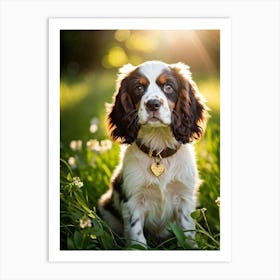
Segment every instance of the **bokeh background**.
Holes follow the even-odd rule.
[[[61,158],[64,163],[62,169],[61,210],[61,248],[66,249],[79,249],[73,237],[79,233],[83,236],[83,228],[79,222],[86,217],[90,216],[90,211],[96,207],[98,198],[108,187],[111,174],[118,162],[119,148],[116,144],[110,142],[105,127],[105,103],[111,103],[111,99],[115,90],[118,68],[127,63],[136,65],[148,60],[161,60],[168,63],[182,62],[190,66],[193,78],[201,93],[205,96],[211,115],[206,134],[195,146],[200,174],[203,180],[199,195],[199,206],[204,210],[201,220],[207,231],[213,237],[219,240],[219,207],[216,201],[220,193],[220,81],[220,30],[60,30],[60,73],[61,77],[60,92],[60,134]],[[69,182],[73,182],[73,177],[78,177],[83,183],[79,190],[81,200],[71,202],[74,196],[69,189]],[[212,248],[207,242],[206,249]]]
[[[60,50],[61,68],[61,121],[62,127],[61,134],[63,142],[78,138],[85,140],[91,136],[87,128],[91,118],[96,117],[102,121],[104,117],[104,102],[111,102],[111,96],[114,91],[117,69],[125,63],[136,65],[148,60],[160,60],[170,63],[181,61],[189,65],[193,74],[194,79],[210,104],[216,107],[218,100],[218,92],[209,87],[216,87],[219,78],[220,58],[219,30],[190,30],[182,31],[170,30],[166,31],[158,30],[140,30],[72,31],[61,31],[61,46]],[[106,137],[103,124],[97,135]],[[204,83],[199,83],[206,80],[214,82],[206,88]]]

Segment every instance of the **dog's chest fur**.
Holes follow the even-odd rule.
[[[132,211],[137,211],[138,208],[144,209],[145,215],[145,227],[154,233],[162,231],[168,222],[176,218],[174,215],[181,211],[180,207],[182,200],[189,203],[190,208],[194,208],[194,186],[198,185],[198,176],[193,154],[193,148],[191,144],[187,144],[182,146],[175,156],[162,159],[161,162],[166,170],[158,177],[153,174],[150,168],[155,160],[144,153],[135,145],[129,146],[124,153],[123,160],[123,165],[121,170],[122,184],[122,191],[127,199]]]

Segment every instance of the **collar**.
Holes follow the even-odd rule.
[[[162,158],[166,158],[171,156],[177,152],[181,146],[179,143],[175,149],[172,149],[168,147],[164,149],[159,152],[158,152],[155,150],[150,149],[150,148],[143,144],[142,144],[140,139],[137,139],[136,142],[136,144],[141,151],[145,153],[150,157]]]

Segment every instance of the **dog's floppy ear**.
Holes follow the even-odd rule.
[[[107,112],[106,120],[107,128],[110,134],[111,138],[115,141],[122,143],[132,143],[136,138],[139,130],[138,117],[137,111],[133,102],[127,90],[128,90],[129,75],[135,70],[135,67],[130,64],[128,64],[119,69],[118,79],[117,82],[116,91],[113,97],[113,104],[106,104]]]
[[[198,139],[203,135],[209,115],[207,106],[205,104],[205,100],[199,92],[195,83],[192,79],[188,66],[182,63],[172,64],[171,68],[175,75],[177,79],[179,86],[178,98],[172,115],[172,121],[171,126],[173,134],[177,141],[184,143],[188,143]]]

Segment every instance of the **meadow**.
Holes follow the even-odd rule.
[[[111,142],[106,131],[104,122],[105,114],[105,103],[111,103],[111,97],[115,89],[116,71],[107,71],[96,74],[92,73],[73,79],[65,76],[61,76],[60,97],[60,125],[61,129],[60,142],[60,177],[61,186],[60,193],[60,250],[129,250],[133,249],[154,250],[179,250],[194,249],[185,241],[183,230],[174,224],[168,226],[173,237],[158,245],[154,240],[148,240],[148,249],[138,245],[128,247],[122,237],[111,231],[107,224],[96,214],[97,200],[108,188],[111,175],[119,161],[119,146]],[[193,76],[201,92],[206,98],[207,104],[211,111],[206,133],[202,139],[195,144],[198,166],[202,183],[199,194],[199,203],[192,215],[196,222],[196,240],[200,250],[220,250],[220,236],[219,199],[220,193],[220,151],[219,98],[219,80],[217,76],[209,77]]]

